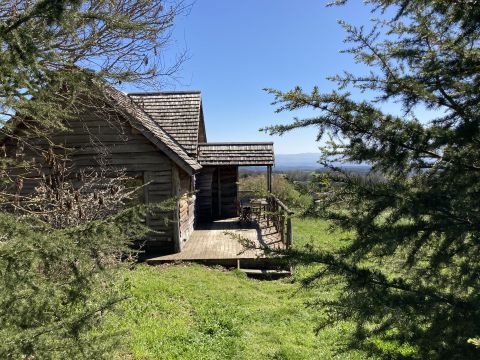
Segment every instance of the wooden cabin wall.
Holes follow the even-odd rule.
[[[176,211],[177,211],[178,231],[178,236],[176,240],[176,251],[181,251],[184,245],[188,240],[194,229],[195,211],[195,195],[193,194],[192,177],[180,169],[176,168],[174,171],[174,185],[177,189],[177,195],[179,198]]]
[[[61,145],[69,149],[70,164],[76,169],[89,168],[100,169],[106,167],[110,169],[124,169],[128,176],[143,177],[144,183],[151,182],[145,188],[145,199],[147,203],[161,202],[176,195],[172,187],[173,170],[176,166],[140,133],[131,127],[129,123],[112,111],[104,110],[100,111],[90,110],[84,112],[75,119],[69,121],[70,132],[65,132],[52,134],[51,139],[57,145]],[[147,217],[147,222],[156,232],[149,235],[146,244],[146,249],[169,254],[175,250],[173,218],[172,212],[164,213],[157,212]],[[31,179],[24,181],[24,193],[32,192],[38,181],[38,174],[28,174]],[[37,163],[42,164],[42,156],[34,151],[24,148],[24,158],[29,160],[34,158]],[[16,156],[17,150],[15,140],[7,140],[6,145],[8,155]],[[42,148],[47,149],[51,146],[43,139],[38,139],[35,144]],[[64,153],[64,150],[56,149],[56,153]]]

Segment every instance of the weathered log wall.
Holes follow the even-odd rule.
[[[174,171],[184,173],[154,145],[136,130],[132,128],[126,120],[118,116],[115,112],[104,109],[98,111],[92,108],[83,112],[68,124],[71,131],[52,133],[50,139],[55,146],[55,153],[68,153],[69,165],[76,169],[86,168],[99,169],[104,168],[113,169],[123,169],[128,176],[143,177],[145,183],[149,183],[145,188],[145,202],[150,203],[160,202],[179,194],[172,186]],[[175,224],[174,214],[170,212],[157,212],[148,216],[147,223],[156,231],[148,237],[146,244],[147,249],[167,253],[175,251]],[[41,152],[30,148],[19,151],[15,140],[10,139],[5,142],[8,156],[21,156],[29,161],[34,158],[41,168],[43,162]],[[32,192],[38,181],[38,173],[33,173],[23,172],[28,178],[24,181],[23,192]],[[46,150],[52,146],[44,138],[33,141],[38,148]]]
[[[189,238],[194,229],[195,203],[195,196],[193,193],[192,178],[187,174],[183,172],[180,172],[179,181],[180,179],[179,186],[178,218],[179,224],[178,229],[179,233],[177,250],[180,251],[185,243]]]

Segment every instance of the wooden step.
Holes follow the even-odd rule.
[[[249,276],[255,277],[278,278],[284,277],[291,276],[291,271],[287,270],[282,270],[260,269],[248,269],[240,268],[239,270],[243,272]]]

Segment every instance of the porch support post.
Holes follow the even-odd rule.
[[[218,196],[218,212],[220,218],[222,214],[222,203],[221,184],[221,167],[217,167],[217,178]]]
[[[267,186],[268,192],[272,193],[272,167],[273,166],[269,165],[267,167]]]

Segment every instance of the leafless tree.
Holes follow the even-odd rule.
[[[165,83],[173,78],[186,58],[186,54],[183,50],[170,57],[166,55],[171,44],[173,22],[176,16],[187,13],[190,5],[182,0],[165,1],[159,0],[7,0],[0,2],[0,181],[18,187],[34,172],[40,177],[44,163],[55,161],[55,172],[61,177],[73,170],[57,168],[69,162],[64,159],[71,149],[62,149],[62,145],[54,143],[51,136],[61,131],[69,131],[70,119],[79,119],[79,115],[87,108],[91,111],[100,112],[112,127],[121,128],[121,114],[112,113],[105,95],[105,88],[129,83],[138,87],[161,88]],[[118,178],[114,182],[123,182],[125,174],[104,166],[101,170],[83,170],[82,178],[87,181],[81,189],[76,186],[74,191],[68,181],[60,183],[58,191],[66,196],[87,193],[87,189],[97,196],[106,192],[98,189],[99,178],[108,183],[114,173]],[[36,195],[36,200],[40,203],[52,195],[48,174]],[[108,148],[91,136],[91,146],[97,150],[98,163],[102,165],[101,157],[108,157]],[[2,141],[5,137],[15,141],[15,154],[10,154]],[[54,214],[53,208],[65,209],[65,197],[61,201],[51,205],[49,213]],[[9,193],[0,193],[0,203],[12,203]],[[29,153],[36,153],[42,161],[32,162]],[[80,211],[83,207],[74,203],[71,212]],[[8,170],[12,167],[19,169],[13,177]],[[121,204],[123,192],[117,199]],[[94,215],[84,214],[86,220]],[[52,146],[45,148],[45,141]],[[39,145],[38,138],[45,140]]]
[[[64,119],[73,109],[77,94],[88,92],[92,79],[118,86],[125,82],[141,87],[158,88],[173,78],[186,58],[184,49],[172,56],[167,56],[172,37],[172,25],[175,17],[188,11],[189,5],[182,0],[172,1],[150,0],[5,0],[0,3],[0,135],[12,129],[7,120],[20,114],[49,127],[61,127]]]

